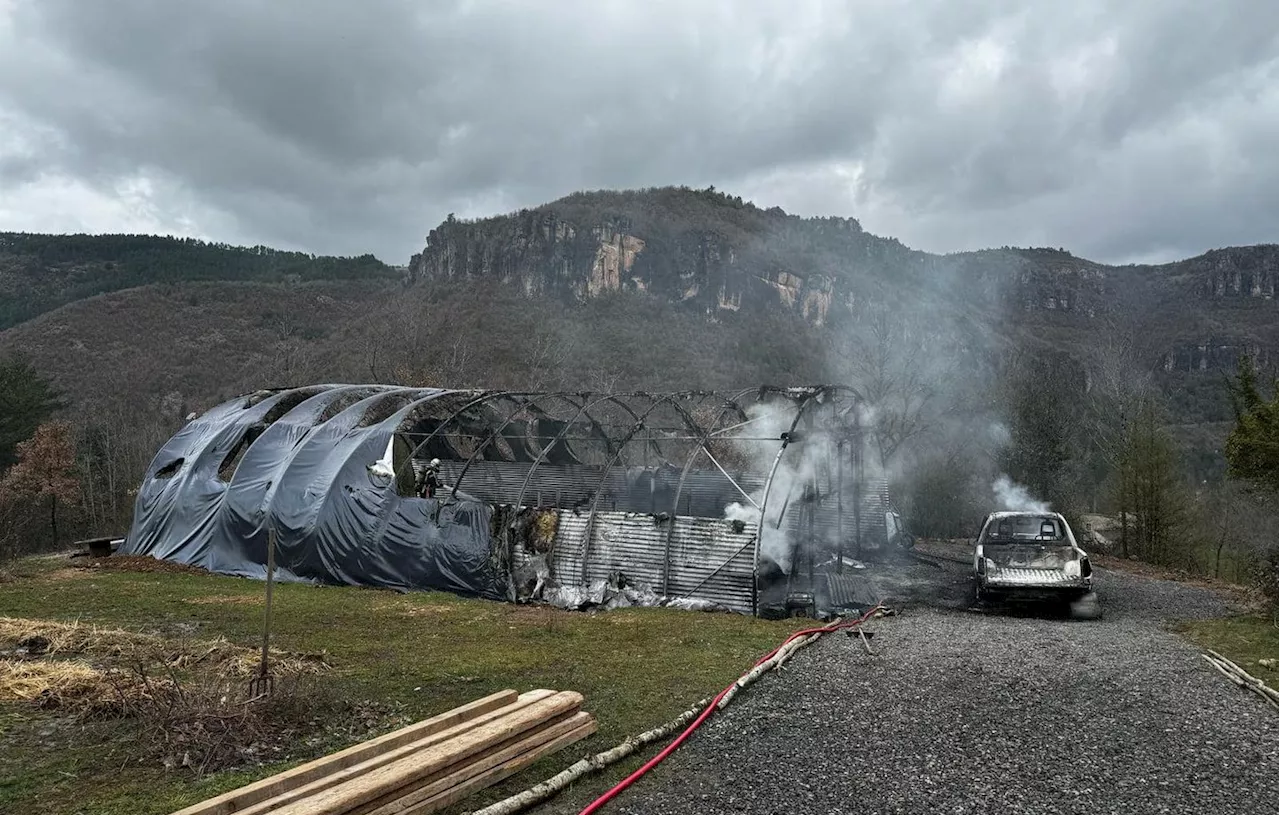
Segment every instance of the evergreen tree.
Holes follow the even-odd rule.
[[[1277,549],[1275,528],[1278,479],[1278,412],[1277,383],[1272,381],[1273,399],[1266,401],[1258,386],[1258,376],[1251,359],[1241,356],[1235,378],[1227,382],[1228,393],[1235,421],[1224,446],[1228,477],[1240,488],[1237,501],[1228,509],[1246,530],[1243,543],[1232,546],[1236,580],[1240,580],[1242,563],[1246,575],[1269,596],[1274,597],[1280,572],[1280,553]],[[1225,530],[1218,543],[1219,557],[1225,540]]]
[[[39,374],[29,362],[20,359],[0,360],[0,472],[4,471],[16,461],[17,446],[31,437],[46,418],[62,406],[61,400],[50,382]]]
[[[1278,455],[1280,451],[1278,443],[1278,421],[1277,398],[1265,402],[1258,388],[1256,372],[1250,359],[1242,356],[1235,379],[1227,382],[1236,424],[1227,437],[1225,448],[1229,477],[1247,482],[1260,489],[1268,489],[1274,494],[1277,489]]]

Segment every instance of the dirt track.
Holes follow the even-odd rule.
[[[1100,620],[1082,621],[1025,613],[979,613],[969,610],[965,566],[945,561],[943,570],[914,569],[896,587],[903,613],[871,624],[876,655],[868,655],[858,639],[835,634],[803,652],[782,672],[766,679],[708,724],[669,760],[618,799],[608,811],[627,813],[1252,813],[1274,811],[1277,798],[1277,723],[1275,710],[1258,697],[1242,693],[1206,665],[1192,646],[1163,628],[1163,619],[1216,616],[1228,611],[1224,599],[1208,589],[1102,570],[1096,582],[1104,613]]]

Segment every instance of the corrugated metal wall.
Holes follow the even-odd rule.
[[[649,514],[618,512],[598,512],[592,525],[585,572],[581,563],[588,523],[586,512],[576,516],[571,511],[561,511],[552,558],[552,574],[561,584],[584,585],[622,573],[630,583],[647,586],[660,595],[674,598],[688,597],[712,602],[742,613],[753,614],[752,595],[754,568],[754,529],[748,528],[736,533],[731,523],[720,519],[680,517],[660,523]],[[667,558],[667,533],[671,525],[670,562]]]
[[[526,507],[559,507],[559,519],[550,563],[552,575],[560,584],[585,587],[621,573],[633,584],[644,585],[660,596],[706,600],[743,613],[753,613],[755,526],[749,523],[740,533],[723,516],[729,503],[747,503],[738,489],[720,471],[690,470],[686,479],[677,516],[663,521],[654,515],[669,512],[681,472],[673,467],[653,470],[614,468],[605,480],[594,523],[589,523],[591,496],[601,485],[602,468],[583,465],[564,466],[545,464],[538,467],[523,494]],[[833,496],[827,495],[813,513],[811,528],[808,509],[795,500],[787,506],[784,523],[794,541],[807,542],[810,536],[833,549],[843,538],[845,555],[855,555],[854,484],[846,483],[842,518]],[[493,504],[514,504],[528,475],[529,463],[477,460],[467,471],[459,490]],[[879,480],[863,486],[858,516],[865,551],[883,544],[888,499],[886,482]],[[441,479],[447,490],[462,475],[462,462],[446,461],[441,464]],[[763,489],[765,475],[749,473],[737,480],[741,487],[756,496]],[[526,563],[530,554],[518,544],[511,558],[517,567]],[[770,505],[770,518],[782,507]],[[589,525],[592,531],[589,547],[585,540]]]

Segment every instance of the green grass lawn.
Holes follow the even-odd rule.
[[[279,584],[273,602],[273,645],[292,652],[327,652],[333,668],[322,680],[328,693],[397,706],[415,721],[507,687],[519,691],[542,687],[580,691],[600,723],[597,735],[537,764],[501,786],[467,800],[464,810],[530,785],[578,759],[664,721],[727,684],[805,620],[767,622],[736,615],[652,609],[627,609],[591,614],[465,599],[438,593],[405,594],[349,587],[321,587]],[[215,774],[198,781],[190,770],[166,770],[155,761],[138,761],[127,725],[115,721],[87,725],[24,703],[0,703],[0,811],[132,815],[168,812],[344,745],[332,744],[301,753],[291,762],[247,771]],[[0,615],[91,623],[172,637],[225,638],[250,647],[261,639],[263,582],[194,574],[116,572],[65,568],[66,562],[46,558],[21,562],[0,587]],[[635,757],[561,797],[549,810],[570,812],[643,759]]]
[[[1280,689],[1278,685],[1277,659],[1280,640],[1274,616],[1253,614],[1216,619],[1185,622],[1177,625],[1177,630],[1198,645],[1218,652],[1273,688]]]

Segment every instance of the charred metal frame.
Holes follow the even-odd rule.
[[[526,436],[522,442],[531,457],[513,508],[520,512],[539,468],[559,445],[576,458],[575,441],[599,444],[605,458],[599,476],[590,492],[579,579],[586,580],[593,532],[601,500],[613,469],[626,462],[629,445],[640,444],[637,464],[681,467],[667,517],[658,520],[667,524],[664,535],[663,595],[670,591],[672,536],[689,475],[703,454],[760,513],[751,545],[757,574],[761,561],[761,545],[771,509],[783,500],[777,523],[781,525],[789,500],[771,496],[780,466],[791,449],[828,405],[833,413],[839,405],[850,404],[840,419],[850,419],[834,442],[839,547],[836,568],[841,570],[844,556],[844,484],[853,478],[853,553],[861,553],[863,433],[857,409],[863,399],[850,387],[828,385],[798,388],[764,386],[728,393],[693,391],[658,394],[639,392],[619,393],[450,390],[389,388],[378,396],[384,397],[402,389],[410,399],[398,413],[405,421],[398,432],[412,441],[411,419],[421,407],[446,398],[463,402],[432,418],[440,423],[414,443],[406,457],[395,465],[394,489],[406,470],[435,440],[452,436],[480,437],[459,427],[479,412],[483,426],[492,428],[462,461],[461,469],[446,492],[454,501],[477,460],[507,459],[499,442],[505,431],[526,416],[526,430],[544,419],[563,423],[552,436]],[[749,408],[764,403],[787,403],[793,413],[789,428],[776,439],[779,445],[757,500],[733,478],[709,447],[717,437],[738,438],[753,421]],[[671,461],[662,443],[690,446],[682,461]],[[601,411],[613,409],[626,417],[628,425],[602,418]],[[700,422],[694,414],[712,405],[711,421]],[[758,586],[753,586],[752,607],[758,611]],[[669,419],[664,423],[651,417],[664,410]],[[731,561],[727,561],[706,575],[708,580]],[[524,461],[511,444],[511,460]],[[575,435],[585,425],[589,433]]]

